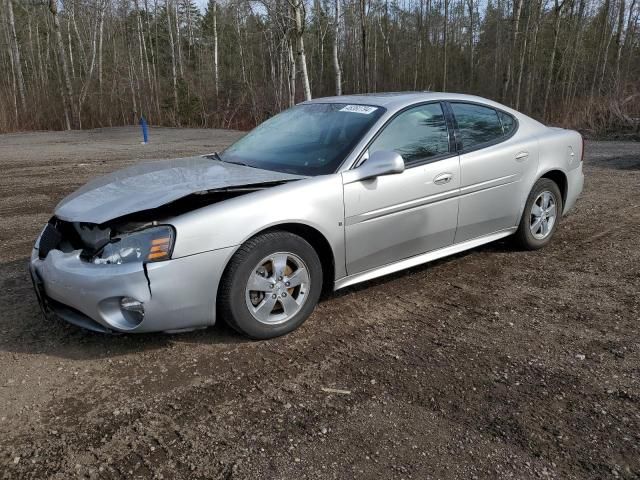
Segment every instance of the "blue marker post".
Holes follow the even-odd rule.
[[[146,145],[148,142],[148,126],[146,120],[143,115],[142,117],[141,115],[139,122],[140,125],[142,130],[143,140],[142,144]]]

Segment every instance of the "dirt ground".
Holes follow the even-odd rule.
[[[137,129],[121,128],[69,133],[32,133],[0,136],[0,478],[144,478],[235,479],[370,478],[395,479],[550,478],[567,479],[640,478],[640,144],[619,142],[587,143],[585,191],[571,215],[564,219],[551,246],[539,252],[522,252],[501,241],[457,256],[341,291],[324,299],[302,328],[283,338],[260,342],[247,341],[221,324],[204,331],[179,335],[104,336],[58,322],[46,323],[40,315],[25,266],[33,240],[59,200],[90,178],[145,158],[164,158],[219,150],[240,134],[229,131],[152,129],[150,145],[140,146]]]

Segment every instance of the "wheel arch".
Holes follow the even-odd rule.
[[[255,232],[243,241],[228,258],[223,270],[222,278],[226,273],[230,263],[238,248],[252,238],[269,232],[282,231],[288,232],[299,236],[309,243],[317,253],[321,263],[323,279],[323,293],[327,293],[333,291],[335,278],[335,255],[330,243],[324,234],[312,226],[302,223],[292,222],[278,224],[272,225]],[[219,282],[216,294],[216,300],[220,293],[220,286],[222,282]]]
[[[546,178],[552,180],[558,187],[561,193],[562,201],[563,209],[566,202],[568,191],[568,179],[566,174],[561,170],[557,169],[553,169],[546,172],[539,177],[539,179]]]

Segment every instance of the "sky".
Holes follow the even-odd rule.
[[[202,12],[204,13],[205,12],[208,1],[209,0],[194,0],[195,2],[199,7],[201,11]]]

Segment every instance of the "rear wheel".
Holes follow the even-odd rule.
[[[259,339],[271,338],[285,334],[300,326],[309,316],[317,303],[322,287],[322,268],[317,254],[311,245],[302,238],[289,232],[276,231],[261,234],[247,241],[234,255],[222,279],[218,301],[219,313],[231,327],[252,338]]]
[[[557,228],[558,222],[561,216],[563,206],[561,193],[556,183],[547,178],[541,178],[535,184],[528,197],[522,216],[519,227],[515,235],[515,239],[521,247],[529,250],[533,250],[541,248],[549,243]]]

